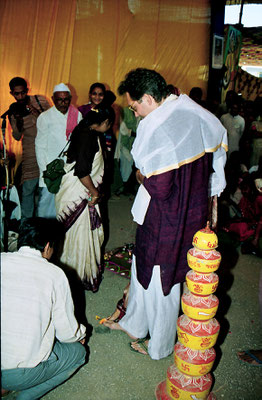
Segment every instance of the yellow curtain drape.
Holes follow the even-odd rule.
[[[0,53],[1,67],[0,88],[1,92],[0,96],[1,100],[0,107],[2,114],[14,100],[9,91],[9,81],[16,76],[22,76],[28,81],[31,94],[44,94],[50,99],[54,84],[58,83],[62,81],[69,82],[71,61],[76,8],[76,0],[65,1],[61,0],[3,0],[0,2],[1,46]],[[10,126],[6,136],[7,142],[7,148],[18,155],[21,154],[21,142],[17,142],[11,138],[10,131]]]
[[[158,70],[165,78],[168,83],[172,83],[186,93],[194,86],[201,86],[205,95],[208,77],[210,20],[210,0],[204,0],[35,0],[0,0],[0,55],[1,59],[0,110],[1,114],[7,110],[13,99],[9,92],[8,82],[15,76],[21,76],[28,80],[32,94],[42,94],[51,99],[53,85],[62,82],[69,84],[73,97],[73,104],[78,105],[88,102],[89,86],[96,81],[104,82],[115,94],[119,84],[129,70],[138,67],[152,68]],[[19,145],[10,139],[8,144],[17,154]],[[116,103],[123,105],[125,100],[118,97]]]

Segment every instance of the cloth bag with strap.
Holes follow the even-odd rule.
[[[58,156],[58,157],[48,164],[47,163],[46,169],[43,173],[43,178],[49,192],[56,194],[59,190],[61,183],[62,178],[65,173],[66,173],[64,169],[64,161],[61,157],[64,152],[66,147],[67,147],[70,140],[69,140]]]
[[[70,141],[70,137],[73,130],[77,124],[79,111],[73,106],[70,104],[68,112],[66,132],[66,137],[68,141],[65,146],[56,159],[51,162],[46,166],[46,170],[43,173],[43,178],[49,192],[56,194],[59,190],[61,183],[62,178],[65,173],[64,168],[64,159],[60,158],[65,151],[65,149]],[[41,107],[40,103],[38,98],[36,98],[40,107]]]

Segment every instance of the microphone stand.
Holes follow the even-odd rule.
[[[1,128],[2,132],[3,142],[3,158],[2,158],[5,170],[5,186],[2,186],[0,189],[3,193],[1,196],[3,207],[3,213],[2,217],[1,226],[3,221],[3,241],[4,251],[7,252],[8,250],[8,222],[7,209],[10,195],[10,191],[9,172],[7,155],[6,150],[5,131],[6,133],[6,115],[1,116],[3,119]]]

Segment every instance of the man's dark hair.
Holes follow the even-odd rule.
[[[26,90],[27,86],[27,83],[25,79],[20,77],[15,77],[11,79],[9,83],[10,90],[13,91],[16,86],[23,86]]]
[[[156,102],[159,102],[168,95],[167,86],[165,79],[156,71],[143,68],[138,68],[131,71],[125,76],[125,80],[121,82],[118,88],[118,92],[121,96],[127,91],[132,99],[137,101],[141,99],[144,94],[149,94],[154,98]]]
[[[37,250],[43,252],[46,245],[49,241],[50,247],[53,247],[55,242],[63,235],[63,230],[62,226],[58,221],[50,219],[38,218],[30,218],[23,221],[20,227],[19,233],[18,244],[18,248],[24,246],[28,246]]]

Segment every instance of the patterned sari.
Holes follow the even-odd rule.
[[[57,215],[57,219],[63,223],[66,233],[62,253],[60,260],[63,265],[75,269],[86,290],[97,291],[101,280],[101,248],[104,238],[104,234],[98,205],[92,206],[88,206],[88,200],[90,193],[77,176],[74,176],[74,168],[75,162],[65,165],[65,169],[66,173],[63,177],[59,192],[55,195],[55,200]],[[90,176],[96,189],[101,184],[104,171],[104,162],[100,144],[98,140],[99,146],[99,150],[95,155]]]

